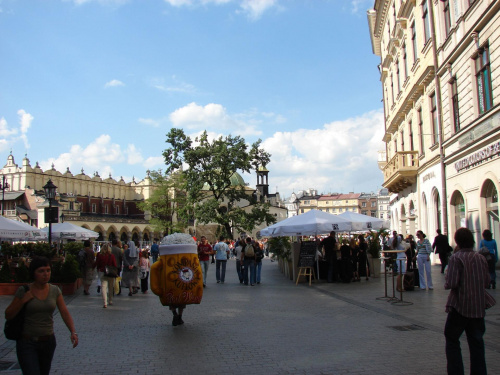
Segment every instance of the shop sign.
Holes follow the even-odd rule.
[[[492,144],[460,160],[455,163],[455,168],[457,172],[468,167],[474,166],[479,163],[488,158],[500,153],[500,141]]]
[[[473,129],[462,136],[458,139],[459,147],[462,148],[472,143],[487,133],[496,128],[500,126],[500,114],[496,114],[483,122],[477,125]]]

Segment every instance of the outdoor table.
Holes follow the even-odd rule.
[[[401,271],[402,269],[402,261],[405,261],[405,259],[397,259],[395,260],[400,262],[399,270],[399,274],[401,277],[402,283],[401,281],[400,297],[399,299],[395,297],[395,288],[394,275],[394,271],[393,274],[393,297],[396,299],[387,301],[392,303],[390,304],[401,306],[406,306],[411,305],[414,303],[408,301],[404,301],[403,298],[403,275]],[[382,252],[387,253],[393,253],[397,254],[399,253],[406,252],[406,250],[402,249],[404,250],[387,250]]]
[[[384,256],[380,258],[384,261],[384,278],[385,292],[384,296],[376,298],[378,300],[382,300],[393,301],[398,299],[395,297],[394,288],[394,282],[393,285],[393,296],[391,297],[387,295],[387,261],[391,259],[390,257],[386,257]]]

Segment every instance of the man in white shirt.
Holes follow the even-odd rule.
[[[218,243],[214,247],[216,262],[216,275],[217,283],[224,283],[225,279],[225,274],[227,261],[230,251],[228,245],[224,241],[224,236],[221,236]],[[222,267],[222,272],[221,270]]]

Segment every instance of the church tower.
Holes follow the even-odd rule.
[[[268,175],[269,171],[267,170],[265,166],[260,166],[257,171],[257,183],[256,187],[261,198],[262,199],[263,199],[269,195]]]

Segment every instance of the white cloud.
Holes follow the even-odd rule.
[[[161,91],[173,93],[187,93],[192,94],[198,92],[195,86],[189,83],[187,83],[181,80],[174,75],[169,79],[169,83],[166,83],[164,77],[156,77],[150,80],[150,85],[153,87]]]
[[[102,5],[119,6],[129,2],[129,0],[62,0],[66,2],[70,1],[74,3],[74,4],[78,6],[94,2],[98,3]]]
[[[7,138],[13,135],[17,134],[18,130],[16,129],[9,129],[8,123],[7,122],[3,116],[1,119],[0,117],[0,137],[4,138]],[[8,141],[5,139],[2,140],[6,142]]]
[[[163,166],[164,168],[165,164],[164,157],[162,156],[156,156],[152,157],[149,157],[144,161],[143,166],[146,168],[151,170],[156,169]]]
[[[125,156],[121,149],[120,145],[111,142],[111,136],[104,134],[97,138],[85,147],[78,145],[72,145],[69,152],[61,154],[56,158],[50,158],[41,162],[40,165],[43,170],[50,169],[53,163],[56,170],[65,171],[68,166],[71,169],[76,169],[85,168],[87,174],[92,174],[96,171],[100,171],[101,177],[113,172],[112,164],[122,163],[125,159]],[[79,172],[72,171],[75,174]]]
[[[243,0],[240,5],[240,6],[250,19],[254,20],[258,20],[266,11],[273,7],[277,5],[278,1],[276,0]]]
[[[142,124],[154,127],[159,127],[161,123],[161,120],[157,120],[149,118],[139,118],[138,121],[139,122]]]
[[[384,130],[383,111],[372,111],[361,116],[327,124],[319,129],[301,129],[294,132],[278,132],[263,141],[263,147],[272,154],[269,169],[274,172],[271,179],[273,187],[278,185],[280,193],[289,195],[292,190],[298,190],[314,187],[320,192],[346,192],[355,190],[357,192],[374,190],[379,187],[383,179],[377,163],[378,151],[385,148],[382,140]]]
[[[127,163],[131,165],[142,163],[144,159],[140,151],[136,149],[135,145],[131,144],[129,144],[127,148]]]
[[[211,130],[224,131],[228,133],[238,134],[243,136],[250,135],[260,135],[262,132],[257,127],[261,121],[247,114],[236,114],[232,115],[227,112],[226,108],[219,104],[212,103],[202,106],[193,102],[176,110],[168,116],[174,127],[192,130]]]
[[[121,86],[125,86],[125,85],[122,81],[115,79],[112,80],[108,82],[104,85],[104,88],[117,87]]]
[[[359,11],[364,12],[369,9],[373,8],[374,1],[372,0],[351,0],[351,12],[354,13],[358,13]]]

